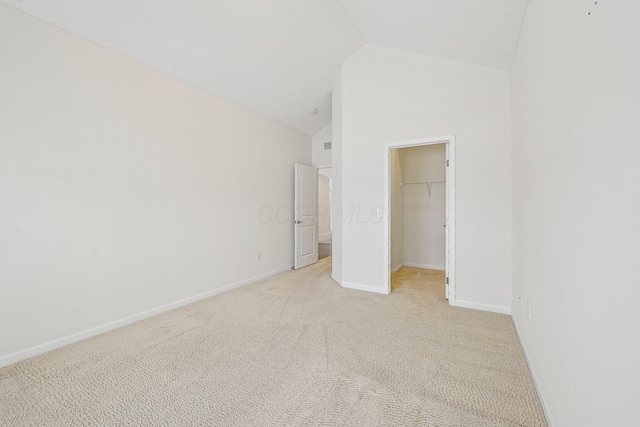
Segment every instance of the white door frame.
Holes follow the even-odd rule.
[[[456,297],[456,280],[455,255],[456,251],[455,240],[455,185],[455,135],[391,143],[385,144],[384,181],[384,204],[387,214],[383,216],[384,238],[386,254],[386,262],[384,268],[384,283],[386,283],[386,293],[390,295],[391,289],[391,202],[391,170],[390,166],[392,149],[404,148],[438,144],[446,144],[446,154],[448,165],[446,169],[446,245],[447,249],[446,258],[446,272],[448,283],[448,300],[451,305],[455,305]]]

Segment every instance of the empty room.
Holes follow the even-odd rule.
[[[0,426],[93,426],[140,425],[269,426],[636,427],[640,424],[640,332],[640,147],[637,135],[640,103],[640,2],[628,0],[228,0],[168,2],[136,1],[0,0]]]

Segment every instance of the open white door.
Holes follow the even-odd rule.
[[[318,232],[317,203],[317,183],[318,177],[317,168],[299,164],[295,164],[295,261],[294,268],[298,269],[318,262],[318,244],[317,240]]]

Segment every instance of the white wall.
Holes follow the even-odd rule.
[[[334,176],[338,175],[336,163],[341,162],[342,196],[340,200],[343,211],[353,210],[357,214],[342,218],[342,283],[361,285],[383,292],[386,287],[384,271],[388,262],[382,220],[374,215],[375,209],[384,207],[384,179],[385,143],[417,140],[455,134],[457,147],[457,302],[491,310],[508,311],[511,303],[510,95],[509,76],[507,72],[369,45],[365,45],[343,64],[341,94],[334,93],[342,109],[341,159],[333,158]],[[338,112],[334,111],[333,123],[335,128]],[[334,152],[337,147],[334,130]]]
[[[305,135],[0,4],[0,316],[0,358],[154,308],[291,266],[293,262],[293,228],[290,221],[276,221],[271,217],[272,209],[283,207],[282,213],[293,206],[293,162],[311,163],[310,137]],[[262,252],[262,261],[256,262],[257,251]],[[4,357],[1,364],[16,359]]]
[[[638,405],[640,398],[640,311],[637,306],[640,299],[640,214],[638,121],[640,117],[640,27],[638,21],[640,2],[628,0],[613,2],[578,2],[566,0],[530,0],[512,71],[513,103],[513,247],[514,318],[553,427],[639,426]]]
[[[318,237],[319,241],[325,241],[331,238],[331,169],[318,169]]]
[[[446,230],[443,226],[446,222],[446,184],[432,184],[430,195],[426,184],[402,186],[404,223],[403,253],[405,265],[423,268],[445,270],[446,260]],[[446,181],[446,144],[435,144],[401,149],[403,156],[403,182]]]
[[[332,213],[333,217],[332,244],[332,270],[331,277],[340,284],[342,284],[342,251],[343,241],[342,237],[343,207],[344,202],[342,188],[342,141],[343,137],[342,118],[343,114],[342,107],[342,72],[339,72],[334,85],[332,93],[332,185]]]
[[[391,151],[390,163],[391,209],[390,239],[391,249],[391,268],[392,272],[398,271],[404,264],[404,203],[403,188],[401,184],[403,180],[403,150],[399,149],[395,149]]]
[[[324,143],[332,141],[332,124],[330,123],[312,136],[312,165],[319,168],[326,168],[332,166],[332,150],[324,150]]]

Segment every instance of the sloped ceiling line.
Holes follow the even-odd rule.
[[[527,0],[319,0],[136,0],[112,0],[105,2],[78,0],[0,0],[3,3],[84,38],[310,135],[314,134],[331,121],[331,88],[342,63],[365,43],[369,43],[498,68],[508,69],[512,59]],[[307,113],[313,107],[319,111],[314,116]]]

